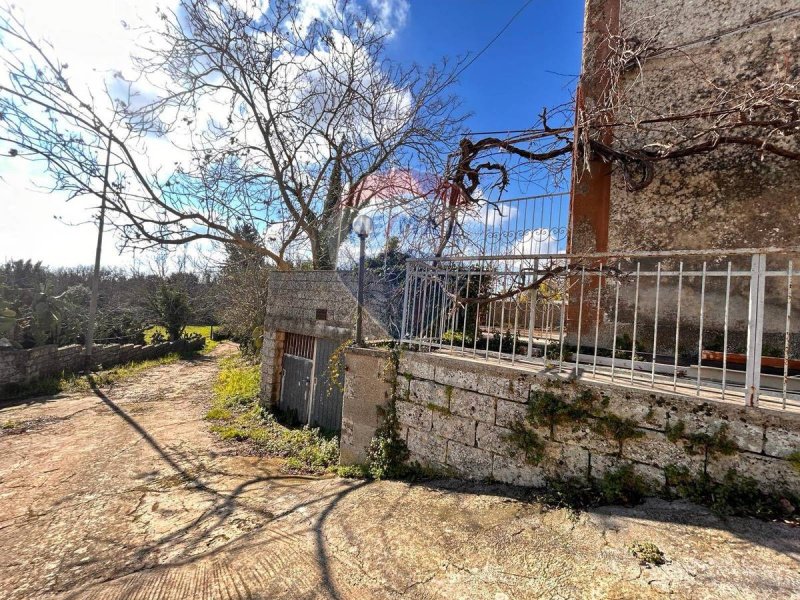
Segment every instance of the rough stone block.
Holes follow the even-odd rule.
[[[793,430],[780,426],[773,426],[769,425],[766,430],[766,438],[763,450],[765,454],[770,456],[784,458],[790,454],[800,451],[800,428]]]
[[[620,394],[611,394],[606,396],[607,400],[607,404],[603,410],[617,415],[623,418],[630,418],[636,421],[640,426],[663,431],[666,426],[668,415],[670,411],[668,406],[661,404],[655,399],[645,401],[639,398],[627,398]]]
[[[586,477],[589,472],[589,452],[581,447],[566,444],[552,443],[548,443],[545,447],[545,457],[542,466],[545,470],[555,476],[568,477]]]
[[[520,461],[515,458],[498,455],[493,456],[492,476],[495,480],[514,485],[530,487],[544,487],[546,482],[544,469],[538,466],[530,465]]]
[[[708,473],[715,481],[721,481],[730,469],[734,469],[741,475],[754,478],[762,489],[778,492],[787,490],[795,494],[800,494],[800,475],[789,462],[781,459],[747,453],[740,453],[733,456],[723,456],[709,462]]]
[[[459,389],[454,389],[451,396],[449,408],[452,413],[461,416],[471,418],[486,423],[495,423],[495,410],[496,398],[487,395]]]
[[[512,447],[507,438],[512,433],[510,429],[478,422],[476,430],[476,443],[479,448],[498,454],[505,456],[513,456],[519,454],[518,449]]]
[[[407,444],[410,454],[411,461],[417,461],[424,465],[441,465],[445,463],[447,442],[442,438],[428,431],[421,431],[409,426],[407,436]]]
[[[464,476],[471,479],[486,479],[492,477],[492,454],[484,450],[477,448],[463,445],[452,441],[447,442],[447,458],[446,463]]]
[[[419,353],[407,351],[401,354],[398,365],[398,374],[407,374],[416,379],[434,380],[434,373],[435,369],[434,364],[429,362]]]
[[[431,410],[424,406],[409,402],[398,400],[396,403],[396,410],[399,422],[403,425],[426,431],[431,429]]]
[[[409,384],[409,401],[424,406],[432,405],[446,409],[449,409],[450,396],[453,392],[451,388],[437,384],[432,381],[418,380],[412,379]]]
[[[516,402],[500,399],[498,399],[496,405],[496,425],[503,427],[509,427],[517,421],[524,421],[527,413],[527,406]]]
[[[633,466],[634,472],[642,478],[653,493],[664,488],[665,482],[663,468],[639,463],[611,456],[597,455],[591,455],[591,476],[594,478],[601,478],[605,474],[629,464]]]
[[[452,364],[439,366],[435,371],[435,381],[443,385],[467,390],[478,391],[479,374],[476,371],[459,368],[458,364],[454,360]]]
[[[524,403],[528,401],[531,384],[530,377],[524,374],[504,373],[502,372],[497,374],[487,373],[478,378],[477,387],[478,392],[517,402]]]
[[[686,452],[681,442],[675,443],[669,441],[664,434],[656,432],[646,431],[644,437],[626,440],[623,447],[623,457],[641,463],[663,467],[670,464],[688,466],[695,463],[694,458]]]
[[[433,410],[430,411],[432,419],[432,431],[437,434],[449,440],[453,440],[465,445],[472,446],[475,444],[475,436],[476,422],[470,419],[442,413]]]

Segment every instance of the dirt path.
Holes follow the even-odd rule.
[[[281,475],[280,461],[234,455],[212,436],[202,417],[208,406],[219,357],[234,349],[221,344],[212,356],[156,368],[131,380],[93,394],[44,399],[0,408],[0,422],[11,420],[24,424],[25,433],[0,433],[0,597],[11,599],[48,598],[202,599],[347,598],[643,598],[669,596],[685,598],[800,598],[800,529],[748,520],[723,521],[689,504],[652,501],[634,510],[608,508],[578,515],[511,498],[505,488],[450,483],[415,485],[397,482],[372,483]],[[667,566],[643,569],[626,548],[635,540],[654,542],[667,555]]]

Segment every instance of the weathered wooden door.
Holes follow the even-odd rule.
[[[304,424],[308,422],[309,412],[309,405],[312,383],[314,337],[288,333],[286,338],[282,362],[282,375],[279,408],[287,417],[289,421]]]
[[[338,343],[332,339],[317,338],[314,362],[314,386],[312,392],[313,397],[311,405],[310,425],[331,431],[339,431],[341,427],[343,387],[344,378],[343,367],[343,356],[334,357]],[[337,363],[336,367],[332,368],[332,357]]]

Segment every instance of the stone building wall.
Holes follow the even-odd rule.
[[[658,54],[645,60],[641,69],[631,66],[620,83],[627,97],[616,118],[629,121],[661,115],[684,114],[709,107],[727,90],[742,91],[779,76],[797,82],[800,78],[800,15],[783,0],[668,0],[588,0],[581,86],[589,108],[602,88],[602,82],[589,80],[606,48],[604,36],[610,31],[631,40],[648,41],[656,31]],[[577,251],[607,246],[608,251],[800,246],[800,162],[768,154],[762,156],[758,149],[726,145],[706,154],[657,163],[653,182],[641,191],[627,190],[620,168],[600,169],[576,183],[578,193],[593,192],[577,203],[608,203],[606,223],[581,221],[581,210],[573,227],[572,247]],[[668,125],[661,132],[636,140],[642,144],[668,141],[671,136]],[[796,151],[799,142],[776,136],[771,141]],[[607,234],[607,244],[595,237]]]
[[[800,415],[759,409],[747,409],[732,403],[704,402],[679,396],[638,391],[618,386],[594,385],[588,387],[517,368],[419,352],[405,352],[400,356],[397,378],[397,412],[412,461],[470,478],[495,480],[523,486],[542,486],[548,477],[598,477],[623,464],[629,464],[657,490],[665,485],[665,467],[686,466],[694,473],[702,470],[703,456],[687,452],[683,441],[669,441],[667,432],[680,421],[685,425],[685,436],[698,431],[714,432],[724,423],[737,448],[734,454],[711,459],[707,472],[714,480],[721,480],[731,468],[756,479],[766,490],[800,492],[800,475],[786,458],[800,449]],[[598,397],[604,413],[634,420],[641,437],[624,441],[621,457],[617,442],[596,432],[592,420],[557,426],[552,440],[546,427],[533,429],[545,443],[543,460],[537,464],[527,462],[521,449],[508,440],[514,424],[525,420],[531,392],[546,390],[572,398],[586,388]],[[388,361],[388,352],[369,358],[363,355],[350,362],[346,377],[346,391],[355,380],[354,392],[369,393],[364,379],[373,379],[376,391],[384,372],[378,366]],[[369,397],[376,406],[385,403],[385,388]],[[343,418],[349,418],[347,401]],[[359,410],[363,411],[364,398],[360,399]]]
[[[654,182],[639,192],[628,191],[618,170],[612,177],[609,248],[642,250],[787,246],[800,246],[800,163],[772,155],[761,156],[758,150],[729,146],[710,153],[657,165]],[[659,28],[658,46],[673,49],[646,61],[641,74],[633,70],[626,81],[639,76],[629,104],[645,108],[634,109],[636,115],[682,113],[702,109],[727,88],[741,90],[763,78],[768,81],[781,72],[798,81],[800,77],[800,14],[786,17],[788,5],[784,0],[757,0],[750,2],[719,0],[657,2],[653,0],[621,0],[620,21],[626,35],[641,39]],[[775,139],[777,143],[798,149],[798,143]]]
[[[75,345],[60,347],[53,345],[47,345],[28,349],[0,348],[0,398],[4,389],[19,385],[24,385],[40,378],[61,374],[63,372],[78,372],[87,367],[83,346]],[[128,362],[157,358],[177,351],[197,351],[205,345],[205,338],[189,339],[150,345],[116,344],[98,345],[93,348],[91,368],[108,367]]]
[[[288,272],[271,272],[268,284],[268,302],[263,328],[261,393],[262,401],[269,404],[276,404],[279,391],[283,345],[286,333],[294,333],[343,342],[354,337],[357,311],[357,271],[292,271]],[[380,280],[368,272],[365,279],[365,307],[363,319],[363,331],[366,340],[384,339],[391,337],[390,333],[397,324],[399,309],[391,294],[391,290]]]

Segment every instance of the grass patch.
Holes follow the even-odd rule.
[[[199,335],[205,337],[205,347],[199,352],[203,354],[209,354],[220,342],[211,339],[212,325],[187,325],[184,330],[184,336]],[[155,325],[146,329],[144,332],[145,344],[151,344],[153,337],[157,332],[167,340],[167,333],[165,328],[159,325]]]
[[[326,434],[315,428],[304,427],[300,429],[289,428],[278,422],[272,414],[262,409],[258,401],[260,386],[260,365],[249,363],[241,357],[229,357],[222,360],[220,373],[214,387],[214,399],[205,419],[216,421],[210,428],[224,440],[246,442],[265,455],[287,458],[286,466],[289,471],[308,473],[336,472],[339,458],[338,440],[336,436]]]

